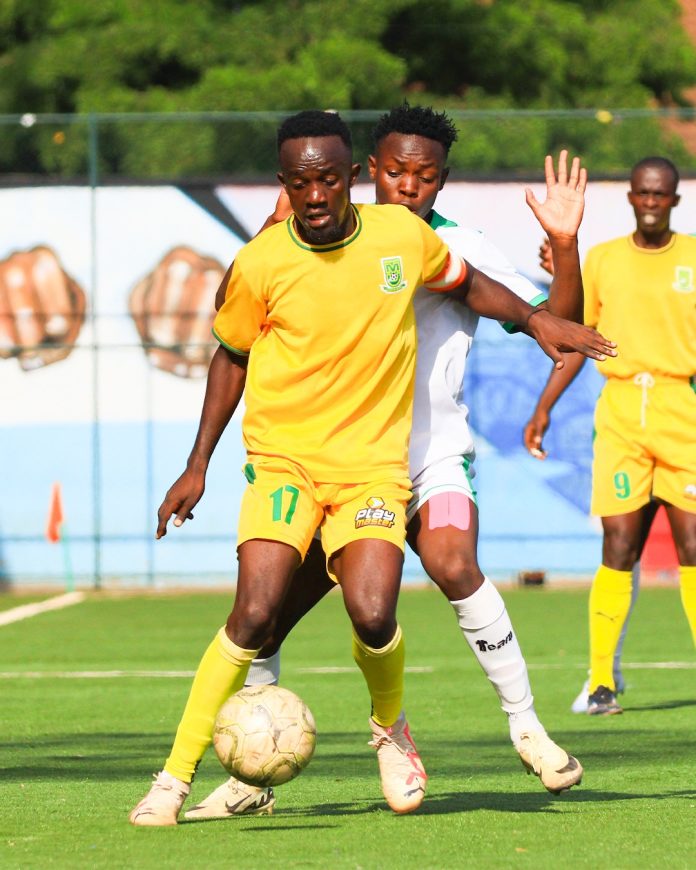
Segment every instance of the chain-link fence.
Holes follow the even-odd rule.
[[[267,182],[276,172],[275,130],[285,114],[277,112],[201,113],[179,114],[18,115],[0,117],[0,169],[4,183],[77,181],[87,183],[196,181],[224,179],[232,183]],[[667,110],[598,110],[562,111],[450,111],[460,133],[449,157],[453,178],[538,178],[541,155],[566,147],[583,158],[594,178],[617,177],[644,155],[658,153],[673,159],[686,175],[696,173],[696,155],[684,142],[696,141],[696,113],[693,109]],[[343,112],[353,132],[356,158],[364,162],[371,149],[371,132],[380,111]]]
[[[196,510],[196,520],[155,545],[155,512],[166,490],[180,473],[195,435],[212,345],[209,330],[215,289],[238,248],[256,232],[276,200],[275,131],[282,114],[200,115],[17,116],[0,118],[0,199],[5,217],[0,268],[0,582],[169,583],[234,576],[236,512],[244,482],[240,471],[244,459],[238,420],[233,421],[215,455],[205,499]],[[548,371],[547,362],[527,338],[505,338],[495,325],[478,333],[464,385],[473,427],[482,438],[477,481],[481,488],[481,562],[494,577],[525,569],[590,573],[599,556],[599,536],[587,518],[592,405],[599,385],[590,366],[555,412],[560,423],[548,440],[560,464],[533,476],[520,444],[521,429]],[[625,199],[625,172],[635,160],[655,152],[673,157],[685,176],[696,173],[696,162],[676,133],[691,130],[693,113],[618,112],[453,113],[461,134],[451,153],[452,176],[437,205],[448,216],[484,229],[524,273],[540,279],[535,263],[540,230],[526,211],[520,185],[483,180],[540,179],[544,155],[565,147],[582,155],[594,178],[621,176],[622,185],[597,185],[601,194],[582,231],[597,241],[623,231],[619,220],[632,220]],[[65,515],[60,548],[46,542],[44,528],[51,487],[61,483]],[[364,163],[377,111],[345,114],[354,134],[356,158]],[[685,231],[696,230],[696,211],[687,211],[694,195],[685,195],[678,212]],[[355,201],[370,201],[373,189],[365,182]],[[408,571],[418,572],[417,559],[409,556]]]

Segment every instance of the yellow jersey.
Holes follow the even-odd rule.
[[[246,410],[242,428],[246,449],[251,457],[285,457],[301,465],[314,482],[364,482],[398,475],[408,477],[407,447],[411,423],[416,342],[412,297],[420,284],[446,290],[464,280],[466,266],[423,220],[397,205],[353,205],[357,227],[348,238],[332,245],[310,246],[297,235],[293,216],[257,236],[237,254],[227,287],[225,301],[214,321],[213,332],[220,343],[236,353],[250,353],[245,391]]]
[[[595,246],[588,251],[583,270],[583,279],[585,295],[585,323],[598,329],[603,335],[617,343],[619,356],[597,363],[598,368],[606,377],[631,378],[644,371],[659,376],[688,378],[696,374],[696,237],[675,233],[667,245],[659,249],[646,249],[638,247],[631,236],[618,238]]]

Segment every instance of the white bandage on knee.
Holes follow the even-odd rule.
[[[245,683],[245,686],[251,686],[274,685],[278,684],[280,673],[280,649],[274,654],[266,659],[258,658],[254,659],[251,663]]]
[[[509,714],[523,712],[534,705],[525,662],[503,600],[498,591],[489,579],[485,578],[481,587],[469,598],[450,602],[457,616],[459,625],[471,649],[498,695],[503,710]]]

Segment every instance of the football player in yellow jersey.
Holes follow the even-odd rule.
[[[549,737],[535,710],[526,664],[502,596],[479,568],[477,550],[479,519],[473,476],[474,449],[462,387],[465,364],[477,331],[478,317],[455,301],[419,288],[414,298],[418,343],[413,419],[408,449],[413,494],[407,512],[409,544],[420,556],[424,569],[447,598],[454,611],[460,631],[494,689],[507,722],[511,741],[525,768],[534,772],[549,791],[557,795],[582,781],[583,765]],[[579,287],[568,276],[580,276],[576,234],[583,214],[585,176],[577,157],[567,169],[567,152],[560,152],[557,178],[548,157],[546,161],[546,202],[530,202],[536,217],[552,237],[558,268],[548,299],[510,265],[506,258],[478,231],[457,225],[433,210],[438,196],[448,177],[447,158],[458,131],[446,113],[405,103],[382,115],[373,131],[374,150],[368,162],[378,203],[403,205],[432,227],[466,261],[504,283],[532,304],[548,304],[549,310],[569,316],[582,308]],[[280,646],[285,636],[311,607],[336,585],[327,577],[321,544],[315,539],[293,581],[272,638],[249,668],[245,685],[277,684],[280,676]],[[276,798],[273,789],[248,786],[232,776],[184,814],[187,820],[232,818],[239,815],[272,813]],[[283,222],[291,212],[288,196],[282,191],[273,214],[263,228]],[[223,306],[226,287],[221,286],[215,307]]]
[[[621,713],[614,674],[614,658],[632,602],[631,570],[640,556],[656,503],[664,503],[678,554],[681,597],[693,637],[696,644],[696,390],[696,238],[674,232],[670,226],[671,210],[679,204],[677,168],[667,159],[649,156],[632,167],[628,197],[637,221],[634,234],[600,244],[589,250],[583,271],[585,290],[585,321],[611,333],[621,348],[621,356],[597,365],[607,379],[596,407],[593,473],[592,512],[603,519],[603,562],[595,575],[590,598],[590,670],[587,711],[591,716]],[[525,444],[532,454],[543,459],[542,441],[553,405],[583,365],[584,358],[573,355],[562,369],[553,371],[525,431]]]
[[[361,167],[353,163],[350,132],[338,115],[306,111],[284,121],[278,132],[280,179],[290,199],[294,215],[251,241],[239,254],[229,273],[226,298],[213,326],[221,345],[212,359],[198,434],[185,471],[169,491],[159,512],[158,538],[163,536],[172,513],[180,526],[203,493],[208,462],[246,387],[247,412],[242,427],[249,460],[244,470],[249,483],[240,510],[237,590],[233,610],[201,659],[170,755],[150,790],[129,815],[133,825],[175,825],[201,757],[211,741],[215,715],[223,702],[243,685],[249,665],[270,636],[294,575],[319,525],[329,573],[340,583],[353,630],[353,655],[366,680],[372,703],[371,727],[384,795],[393,811],[405,814],[421,805],[427,780],[402,710],[404,647],[396,616],[405,534],[405,512],[410,493],[407,452],[415,361],[414,319],[411,298],[419,286],[452,294],[477,313],[524,327],[553,359],[562,365],[562,350],[577,350],[601,360],[615,348],[595,331],[534,308],[457,257],[423,221],[400,206],[352,206],[349,193]]]

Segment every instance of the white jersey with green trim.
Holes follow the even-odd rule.
[[[443,294],[433,293],[421,287],[414,296],[418,340],[413,420],[409,449],[410,473],[412,481],[417,482],[427,468],[453,457],[473,459],[474,446],[468,423],[469,410],[463,397],[463,382],[467,358],[478,323],[478,316],[467,307]],[[518,272],[501,252],[487,240],[481,232],[461,227],[433,212],[430,225],[451,249],[476,268],[505,285],[523,300],[535,306],[547,298],[534,284]]]

